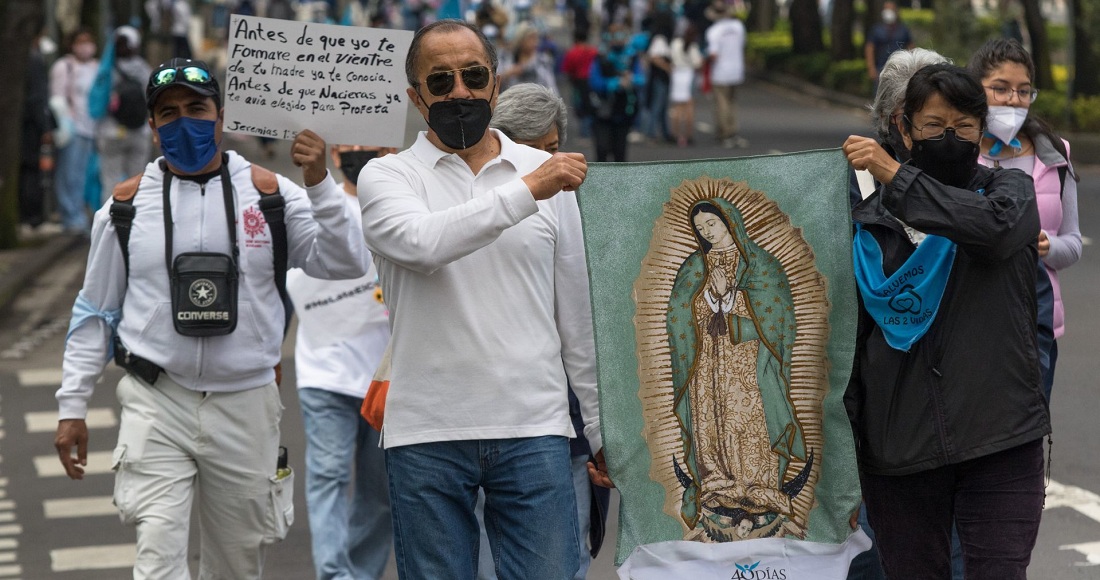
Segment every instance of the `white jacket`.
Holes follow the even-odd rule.
[[[175,382],[197,391],[230,392],[259,387],[274,380],[274,366],[280,361],[285,313],[274,280],[272,237],[258,205],[259,195],[251,180],[251,163],[235,153],[228,152],[228,167],[236,198],[236,222],[240,270],[237,327],[231,334],[204,338],[182,336],[174,330],[167,269],[162,204],[163,172],[156,161],[148,164],[134,200],[135,215],[129,240],[130,272],[128,278],[116,232],[109,215],[110,201],[95,214],[87,270],[81,295],[102,313],[122,308],[118,333],[124,345],[134,354],[161,366]],[[322,183],[304,190],[283,176],[278,176],[279,188],[286,202],[285,219],[287,230],[289,268],[300,267],[312,277],[331,279],[354,278],[365,274],[371,258],[364,244],[360,221],[344,200],[345,195],[329,174]],[[193,250],[231,254],[220,175],[203,185],[173,177],[170,190],[175,255]],[[95,319],[71,332],[64,355],[62,384],[57,393],[61,419],[84,418],[94,385],[106,364],[111,336],[110,328],[102,319]]]

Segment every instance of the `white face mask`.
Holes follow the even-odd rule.
[[[78,60],[83,61],[90,60],[95,54],[96,48],[95,44],[88,42],[80,42],[73,46],[72,51]]]
[[[881,14],[882,21],[887,24],[892,24],[896,22],[897,18],[897,14],[894,10],[888,9],[884,9]]]
[[[1028,108],[1004,106],[990,106],[987,116],[987,133],[991,134],[1005,144],[1010,144],[1018,133],[1027,118]]]

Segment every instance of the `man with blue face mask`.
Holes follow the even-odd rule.
[[[283,539],[293,518],[293,474],[279,462],[279,422],[283,411],[276,380],[286,315],[279,278],[287,265],[319,278],[352,278],[365,275],[369,261],[357,215],[326,168],[325,142],[307,130],[294,140],[291,157],[301,169],[305,190],[288,179],[255,166],[235,152],[220,152],[222,121],[219,86],[204,62],[176,58],[153,70],[146,91],[154,139],[165,155],[114,189],[114,201],[95,213],[86,278],[75,304],[64,356],[62,385],[57,393],[60,411],[55,446],[68,477],[82,480],[90,441],[85,420],[94,385],[111,357],[128,372],[116,387],[121,410],[119,437],[113,453],[114,501],[123,522],[137,527],[135,579],[191,578],[187,558],[192,502],[197,504],[201,543],[198,578],[254,579],[262,576],[265,545]],[[266,203],[282,195],[281,226]]]
[[[480,537],[474,507],[479,488],[486,492],[485,522],[498,578],[571,579],[579,566],[576,503],[571,474],[569,438],[575,435],[568,408],[567,383],[579,398],[585,433],[597,458],[588,469],[595,482],[610,486],[602,453],[595,379],[595,359],[586,262],[574,189],[582,183],[587,169],[583,154],[549,153],[517,144],[500,131],[488,128],[498,92],[496,51],[477,28],[459,20],[439,20],[415,33],[406,62],[407,94],[429,126],[409,149],[370,161],[359,176],[358,189],[367,244],[374,255],[392,326],[391,364],[382,435],[389,481],[396,561],[401,578],[474,579]]]

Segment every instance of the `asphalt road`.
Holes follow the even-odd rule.
[[[120,525],[110,500],[113,479],[108,465],[117,429],[117,413],[113,387],[122,373],[111,364],[100,382],[92,402],[89,476],[77,483],[62,476],[51,442],[56,424],[56,405],[53,394],[59,383],[64,334],[71,305],[84,273],[84,247],[63,257],[23,292],[9,309],[0,313],[0,578],[66,578],[94,580],[128,577],[133,553],[134,530]],[[1096,377],[1100,375],[1100,310],[1094,306],[1100,298],[1100,256],[1088,245],[1083,260],[1063,275],[1063,290],[1068,312],[1068,334],[1062,340],[1052,407],[1055,427],[1048,506],[1030,572],[1032,578],[1059,580],[1100,577],[1100,465],[1095,434],[1096,417],[1100,415],[1100,397],[1095,396]],[[869,134],[866,112],[827,105],[797,93],[761,84],[749,84],[741,93],[742,134],[751,142],[747,149],[728,150],[717,146],[709,129],[711,121],[709,102],[699,103],[700,130],[694,147],[680,148],[664,144],[633,143],[627,156],[632,160],[684,159],[763,154],[838,147],[849,133]],[[298,519],[286,540],[269,551],[266,577],[278,580],[312,578],[305,505],[299,476],[296,503]],[[303,466],[302,428],[293,380],[293,339],[286,343],[283,432],[293,466]],[[1081,224],[1086,237],[1100,221],[1100,208],[1093,201],[1100,192],[1100,167],[1082,169]],[[230,147],[296,180],[300,175],[285,157],[286,143],[280,143],[277,158],[262,161],[252,140],[229,137]],[[604,580],[615,578],[611,545],[594,563],[589,579]],[[572,133],[564,149],[592,153],[591,143]],[[407,126],[409,137],[424,126],[414,111]],[[611,539],[616,529],[615,511],[609,519]],[[192,541],[191,558],[197,559],[197,541]],[[384,578],[397,578],[392,565]]]

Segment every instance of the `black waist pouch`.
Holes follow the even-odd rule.
[[[205,252],[188,252],[177,255],[173,262],[170,280],[174,326],[178,333],[185,336],[200,337],[225,335],[233,332],[237,324],[238,272],[233,258],[225,254]]]

